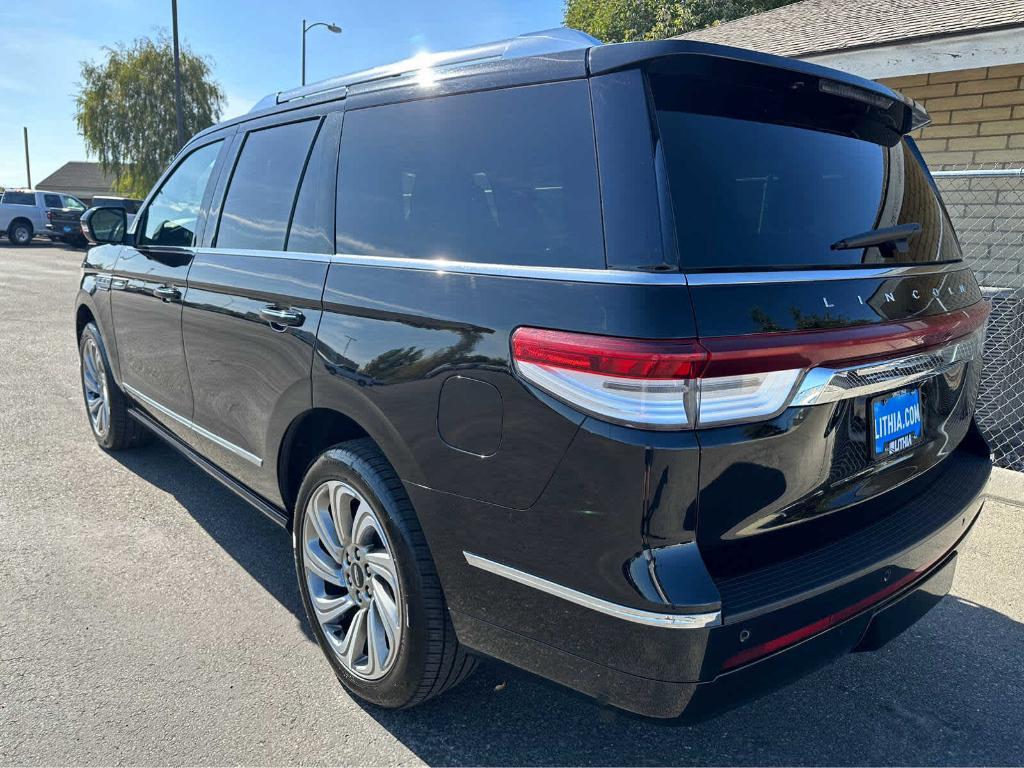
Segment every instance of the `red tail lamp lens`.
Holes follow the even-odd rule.
[[[512,336],[513,357],[519,362],[609,376],[638,379],[699,379],[707,360],[707,353],[697,342],[682,340],[640,340],[564,332],[532,328],[519,328]]]

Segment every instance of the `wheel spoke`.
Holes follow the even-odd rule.
[[[310,520],[321,543],[333,559],[340,562],[343,556],[343,546],[340,540],[331,515],[326,505],[321,505],[320,493],[311,499],[307,516]]]
[[[400,629],[399,610],[397,605],[386,588],[382,585],[380,580],[375,578],[373,585],[373,603],[382,621],[391,646],[395,648]]]
[[[397,573],[394,561],[390,554],[382,549],[377,551],[369,552],[364,555],[367,564],[372,574],[381,578],[393,591],[397,591],[398,587],[398,580]]]
[[[350,669],[355,669],[357,661],[365,654],[367,641],[367,608],[361,608],[353,617],[352,621],[348,628],[339,650]]]
[[[322,624],[333,623],[357,605],[348,593],[338,596],[329,596],[325,594],[317,594],[311,591],[310,598],[318,617]]]
[[[386,634],[377,610],[371,607],[368,613],[368,629],[367,633],[368,657],[370,664],[369,675],[385,669],[389,653]]]
[[[372,509],[368,503],[360,501],[353,518],[352,527],[352,541],[358,545],[368,544],[371,539],[371,535],[375,533],[380,536]]]
[[[308,541],[306,545],[303,559],[306,570],[322,580],[344,588],[346,585],[339,566],[318,548],[315,541]]]
[[[356,499],[352,493],[347,490],[346,486],[338,482],[331,490],[331,515],[342,546],[348,546],[352,541],[352,527],[353,523],[352,512],[352,506]]]
[[[90,412],[94,418],[97,416],[104,403],[103,399],[99,396],[95,396],[87,401],[87,405]]]

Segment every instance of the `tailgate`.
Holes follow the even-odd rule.
[[[954,231],[933,182],[912,141],[902,136],[891,99],[810,73],[717,57],[680,56],[652,63],[647,72],[657,118],[681,270],[687,273],[700,343],[711,355],[702,391],[698,437],[701,447],[698,541],[713,573],[722,578],[748,572],[844,538],[893,511],[891,504],[867,504],[923,475],[956,449],[971,425],[979,378],[980,352],[988,310],[972,273],[964,266]]]

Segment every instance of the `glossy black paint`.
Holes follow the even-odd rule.
[[[317,419],[345,425],[344,437],[366,434],[379,445],[400,476],[423,525],[461,642],[634,711],[666,718],[697,702],[715,706],[812,668],[856,647],[878,644],[921,610],[913,587],[794,648],[722,675],[722,663],[752,638],[763,641],[806,625],[869,596],[894,573],[936,573],[947,564],[981,508],[976,498],[988,474],[987,449],[971,427],[976,363],[924,385],[927,443],[909,457],[863,476],[865,400],[788,410],[773,420],[712,430],[659,432],[612,425],[584,415],[530,387],[511,374],[510,335],[522,325],[636,338],[694,338],[880,323],[966,307],[981,299],[968,271],[921,276],[715,285],[604,283],[553,275],[524,277],[345,263],[323,254],[245,251],[216,247],[216,224],[245,132],[299,119],[321,119],[329,164],[344,141],[343,111],[481,90],[589,78],[601,187],[605,263],[616,270],[671,271],[680,264],[661,153],[638,61],[662,55],[729,55],[782,67],[775,58],[700,45],[644,43],[513,62],[492,61],[453,69],[427,88],[412,75],[350,87],[346,91],[257,113],[203,133],[182,154],[206,142],[224,140],[204,201],[197,242],[192,248],[138,247],[132,231],[123,244],[95,248],[87,255],[78,306],[98,320],[116,376],[200,429],[191,428],[138,400],[134,413],[206,470],[275,519],[288,521],[290,458],[304,453],[302,426]],[[944,511],[855,572],[833,574],[812,593],[762,592],[743,599],[743,580],[784,569],[807,554],[914,510],[914,499],[941,488]],[[469,566],[466,551],[619,605],[659,613],[723,612],[722,625],[681,631],[629,623]],[[334,182],[318,189],[324,240],[334,243]],[[262,311],[269,307],[302,313],[299,324],[276,327]],[[773,530],[780,514],[799,525]],[[874,615],[884,607],[887,617],[871,630]],[[811,66],[786,60],[799,73]]]

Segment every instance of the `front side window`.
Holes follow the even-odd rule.
[[[254,131],[247,136],[242,148],[225,197],[216,244],[220,248],[267,250],[282,250],[299,180],[319,121],[310,120]]]
[[[0,199],[0,204],[20,205],[35,206],[35,197],[33,193],[29,192],[15,192],[9,191],[4,193],[2,199]]]
[[[190,247],[195,244],[195,234],[204,195],[222,143],[218,141],[196,149],[181,162],[165,182],[147,209],[145,223],[139,242],[143,245]]]
[[[75,198],[70,196],[63,196],[64,203],[64,207],[74,210],[83,211],[87,209],[82,202]]]
[[[338,182],[337,247],[341,253],[509,264],[601,268],[605,262],[589,88],[585,82],[575,81],[451,96],[347,112],[342,137]]]

